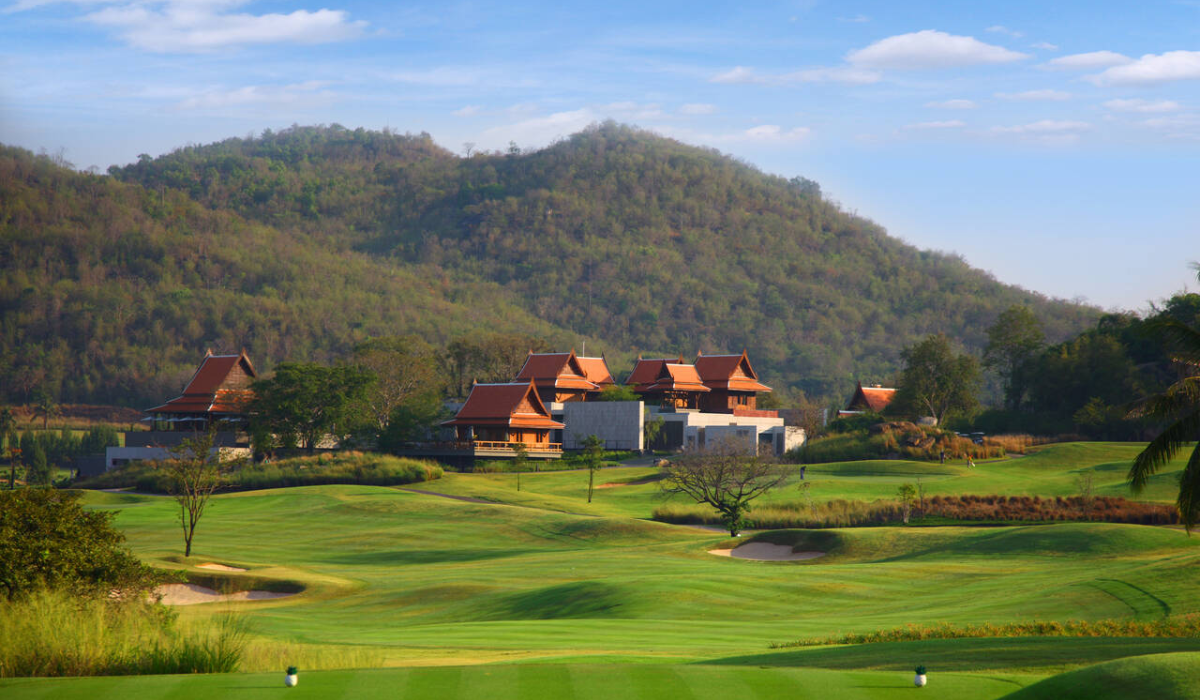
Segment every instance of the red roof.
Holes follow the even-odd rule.
[[[859,382],[856,387],[855,393],[847,406],[847,411],[862,410],[868,410],[880,414],[894,398],[896,389],[877,386],[865,387]]]
[[[554,429],[563,428],[564,424],[551,419],[531,381],[499,384],[475,384],[467,400],[454,418],[442,424],[450,426],[504,426],[518,428],[535,428]]]
[[[644,359],[639,357],[632,371],[625,381],[626,385],[633,385],[635,391],[641,391],[655,383],[664,364],[672,362],[682,363],[682,358],[670,358]]]
[[[609,385],[614,385],[615,381],[604,357],[586,357],[578,356],[577,360],[582,369],[586,378],[593,383],[602,388]]]
[[[759,382],[758,377],[749,362],[746,352],[736,355],[698,355],[695,361],[695,366],[704,384],[711,389],[721,389],[733,391],[758,392],[771,392],[771,388]]]
[[[538,387],[548,388],[581,389],[591,391],[600,390],[598,385],[588,380],[585,370],[573,351],[569,353],[530,353],[516,379],[518,381],[533,381]]]
[[[645,393],[656,393],[668,391],[697,392],[707,392],[711,390],[703,384],[694,365],[668,363],[664,363],[654,384],[641,391]]]
[[[254,398],[245,379],[255,379],[257,375],[252,364],[244,351],[237,355],[213,355],[209,350],[207,355],[185,388],[182,395],[160,406],[148,410],[149,413],[199,413],[240,414],[246,412],[248,403]]]

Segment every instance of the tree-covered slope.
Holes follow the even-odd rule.
[[[419,333],[439,342],[479,328],[527,333],[569,342],[568,335],[511,304],[508,295],[495,284],[452,279],[450,273],[426,266],[397,265],[356,252],[332,250],[303,235],[250,221],[232,212],[209,209],[172,188],[148,189],[112,178],[77,173],[19,149],[0,147],[0,378],[0,401],[28,401],[39,388],[64,401],[118,402],[139,405],[171,397],[184,385],[207,346],[226,351],[246,347],[261,368],[285,359],[330,361],[368,337],[403,332]]]
[[[0,150],[0,266],[0,371],[13,378],[6,397],[22,401],[41,381],[64,400],[128,401],[158,398],[177,389],[205,345],[246,348],[265,367],[284,359],[329,360],[370,335],[420,333],[437,342],[470,330],[536,333],[565,348],[589,338],[589,352],[607,351],[620,375],[634,352],[722,352],[747,348],[765,381],[826,399],[845,394],[856,378],[887,382],[897,367],[900,349],[931,332],[942,332],[978,352],[987,326],[1011,303],[1029,304],[1042,319],[1053,341],[1081,330],[1098,312],[1001,284],[954,256],[917,250],[822,198],[815,182],[769,176],[729,157],[630,128],[606,123],[534,152],[480,153],[461,159],[420,136],[329,127],[302,127],[179,150],[109,171],[111,177],[79,174],[17,149]]]

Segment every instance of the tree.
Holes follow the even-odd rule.
[[[380,433],[386,432],[391,419],[399,408],[409,403],[417,403],[439,395],[441,388],[432,347],[418,336],[388,337],[371,339],[354,347],[354,362],[373,373],[376,379],[366,396],[368,409]]]
[[[8,446],[6,451],[10,469],[8,486],[10,491],[15,488],[16,473],[21,461],[22,450],[13,439],[16,433],[10,433],[9,436]]]
[[[591,503],[594,490],[594,478],[596,471],[600,469],[602,465],[602,458],[604,450],[604,440],[593,434],[585,438],[582,442],[584,447],[583,452],[583,458],[589,474],[587,503]]]
[[[315,364],[297,363],[281,363],[272,378],[253,382],[255,397],[252,408],[257,420],[262,421],[287,442],[294,438],[311,453],[326,434],[333,434],[339,438],[347,437],[362,421],[367,393],[375,379],[367,369],[352,365],[328,367]]]
[[[697,502],[710,505],[717,510],[725,527],[735,538],[743,526],[745,514],[749,512],[751,501],[783,483],[789,476],[787,469],[758,455],[745,453],[745,443],[729,440],[714,445],[705,450],[687,452],[673,459],[664,469],[666,476],[659,484],[664,494],[685,494]]]
[[[653,450],[654,446],[658,439],[663,429],[666,421],[660,416],[645,422],[644,427],[644,442],[646,450]]]
[[[955,356],[945,335],[935,334],[904,350],[902,356],[905,366],[900,375],[898,391],[894,400],[895,410],[930,416],[940,425],[951,415],[971,412],[978,404],[977,394],[980,381],[979,362],[973,357],[966,354]]]
[[[35,398],[34,413],[42,418],[43,422],[43,430],[48,429],[48,423],[49,419],[61,415],[61,409],[50,394],[50,393],[44,390],[39,390]]]
[[[0,436],[7,436],[17,428],[17,422],[15,416],[10,408],[6,407],[0,410]]]
[[[903,523],[908,524],[911,516],[912,508],[914,502],[917,496],[917,489],[910,483],[904,483],[898,489],[897,494],[901,503]]]
[[[35,441],[32,448],[24,457],[27,463],[26,474],[26,485],[46,486],[50,484],[52,472],[44,449],[40,443]]]
[[[1001,378],[1005,400],[1005,407],[1010,410],[1018,410],[1022,402],[1029,377],[1027,369],[1029,362],[1045,344],[1045,335],[1041,322],[1027,306],[1014,305],[1002,313],[994,324],[987,329],[988,341],[984,351],[984,365],[994,369]]]
[[[11,599],[29,593],[42,586],[67,590],[81,596],[108,598],[113,590],[120,590],[125,598],[143,598],[162,578],[162,574],[143,564],[121,545],[125,536],[111,524],[117,511],[85,510],[79,502],[81,493],[48,489],[25,489],[0,493],[0,552],[0,594]]]
[[[635,393],[631,386],[623,385],[610,385],[601,390],[596,400],[601,401],[638,401],[643,398]]]
[[[512,462],[512,466],[517,475],[517,490],[520,491],[521,487],[520,481],[522,472],[527,468],[528,458],[528,450],[525,444],[518,442],[513,445],[514,455]]]
[[[166,464],[169,492],[180,508],[179,519],[185,542],[185,558],[190,556],[196,527],[203,514],[209,499],[221,483],[222,463],[218,449],[214,454],[215,433],[211,431],[183,441],[178,447],[170,450],[173,459]]]
[[[1190,443],[1196,442],[1180,478],[1177,505],[1181,519],[1189,534],[1200,516],[1200,375],[1195,374],[1200,364],[1200,330],[1167,316],[1160,316],[1147,323],[1152,331],[1173,347],[1172,358],[1188,369],[1190,374],[1172,384],[1161,393],[1151,396],[1138,403],[1130,412],[1130,417],[1155,419],[1169,423],[1135,459],[1128,474],[1128,480],[1134,493],[1140,493],[1148,483],[1149,479]]]

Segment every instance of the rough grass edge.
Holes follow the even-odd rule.
[[[1162,618],[1154,621],[1117,620],[1113,619],[1093,621],[1074,620],[1064,621],[1037,621],[999,624],[957,625],[946,622],[924,625],[911,624],[901,627],[865,633],[857,633],[770,643],[768,648],[775,649],[815,646],[869,644],[875,643],[967,638],[1056,637],[1135,637],[1180,638],[1200,637],[1200,616]]]

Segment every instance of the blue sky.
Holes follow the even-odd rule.
[[[328,123],[429,133],[447,149],[538,147],[607,117],[730,153],[769,172],[817,180],[830,197],[918,247],[955,252],[1002,280],[1061,298],[1082,298],[1107,308],[1139,309],[1197,282],[1187,262],[1200,259],[1200,0],[1145,0],[1141,2],[812,2],[396,3],[217,0],[0,0],[0,141],[62,155],[80,168],[120,164],[182,146],[300,124]]]

